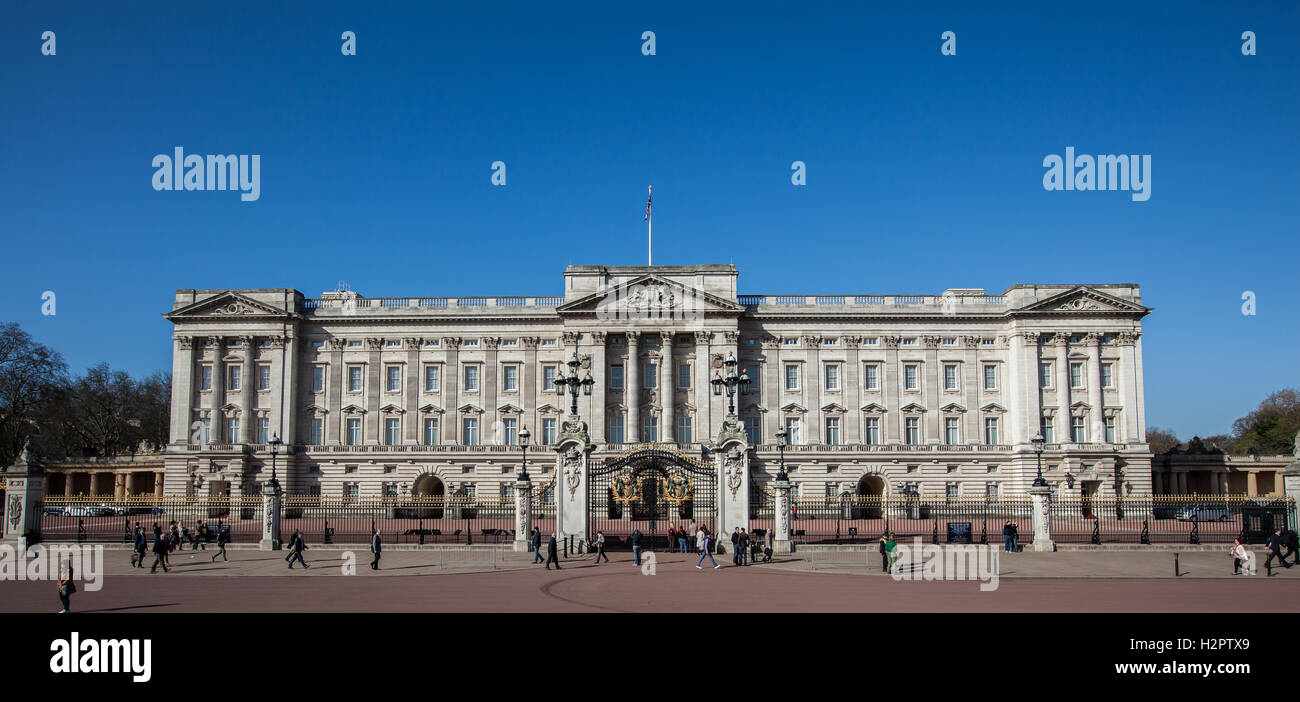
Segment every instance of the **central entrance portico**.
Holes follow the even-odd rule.
[[[645,549],[676,548],[668,539],[668,529],[681,529],[694,523],[716,533],[718,508],[716,469],[714,463],[661,444],[641,444],[611,459],[594,461],[591,466],[588,494],[588,534],[593,537],[597,531],[604,533],[609,548],[630,547],[632,533],[641,532],[641,544]]]

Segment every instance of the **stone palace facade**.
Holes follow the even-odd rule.
[[[530,473],[543,484],[554,480],[556,456],[538,445],[553,442],[569,410],[570,398],[556,393],[552,382],[574,355],[594,381],[591,395],[578,398],[598,458],[647,442],[668,442],[706,455],[728,411],[728,399],[709,384],[730,354],[751,382],[750,393],[734,398],[749,441],[751,480],[769,482],[778,471],[777,429],[787,429],[786,464],[798,496],[893,493],[912,487],[927,495],[971,496],[1025,493],[1036,473],[1032,435],[1044,432],[1043,474],[1056,489],[1096,494],[1151,493],[1151,455],[1145,440],[1141,321],[1146,314],[1137,285],[1015,285],[994,296],[980,289],[951,289],[939,295],[739,295],[734,265],[692,266],[568,266],[562,297],[369,298],[344,290],[309,299],[295,289],[179,290],[167,319],[174,324],[172,427],[164,478],[167,494],[234,495],[257,493],[272,471],[271,436],[284,440],[275,459],[279,479],[289,493],[330,495],[509,494],[520,462],[519,430],[531,432]]]

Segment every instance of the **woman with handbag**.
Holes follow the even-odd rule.
[[[63,607],[59,613],[70,613],[70,596],[77,591],[73,580],[73,572],[71,559],[67,564],[66,577],[65,572],[61,567],[59,575],[57,592]]]

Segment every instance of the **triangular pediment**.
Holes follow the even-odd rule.
[[[1090,405],[1083,401],[1079,401],[1074,403],[1070,406],[1071,410],[1090,411]]]
[[[403,408],[396,404],[392,403],[384,404],[379,410],[384,413],[396,413],[400,414],[406,412]]]
[[[989,403],[981,407],[981,411],[989,413],[1003,413],[1007,410],[1002,406],[996,403]]]
[[[964,413],[967,409],[960,404],[955,402],[944,405],[940,409],[940,411],[954,413]]]
[[[500,406],[497,410],[499,414],[510,416],[522,414],[522,409],[514,404],[507,403],[507,404]]]
[[[837,403],[831,403],[826,405],[821,408],[822,412],[839,413],[843,413],[845,410],[845,408]]]
[[[797,403],[791,403],[781,407],[782,411],[786,412],[795,413],[799,413],[806,412],[808,409]]]
[[[1094,289],[1086,286],[1078,286],[1072,289],[1033,303],[1015,312],[1090,313],[1133,313],[1144,315],[1151,310],[1143,306]]]
[[[551,404],[547,403],[537,408],[537,413],[544,415],[556,415],[561,414],[561,410]]]
[[[919,404],[915,403],[910,403],[899,409],[904,412],[922,413],[927,411],[925,407]]]
[[[304,408],[303,411],[311,415],[315,415],[317,416],[327,414],[328,410],[327,408],[316,404],[312,404]]]
[[[735,302],[682,284],[653,273],[646,273],[559,306],[556,312],[565,313],[596,312],[614,319],[638,320],[643,314],[647,320],[661,319],[682,319],[684,315],[705,314],[713,312],[740,313],[744,311],[744,307]]]
[[[457,408],[457,411],[462,414],[479,415],[483,413],[482,409],[472,404],[468,403]]]
[[[226,318],[263,317],[270,316],[283,317],[288,315],[283,311],[233,291],[226,291],[165,314],[164,317],[170,319],[180,319],[200,317],[205,318],[219,317]]]
[[[867,413],[882,413],[886,412],[886,408],[880,404],[872,402],[862,406],[860,411]]]
[[[427,403],[418,408],[421,413],[428,414],[441,414],[445,411],[440,407],[432,403]]]
[[[340,411],[345,414],[363,414],[367,411],[365,409],[355,404],[351,404],[344,406]]]

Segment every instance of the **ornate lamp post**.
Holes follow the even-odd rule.
[[[1036,454],[1037,464],[1037,476],[1033,483],[1033,487],[1047,487],[1047,483],[1044,479],[1042,474],[1041,457],[1044,449],[1045,439],[1041,432],[1036,434],[1030,439]]]
[[[561,376],[555,379],[557,394],[563,397],[566,387],[567,387],[572,400],[570,415],[578,416],[578,397],[580,390],[583,395],[588,396],[592,395],[592,387],[595,381],[589,372],[580,380],[577,373],[581,363],[575,351],[571,358],[567,363],[570,369],[570,374],[566,377]]]
[[[531,434],[525,425],[518,433],[518,440],[523,453],[523,460],[520,471],[517,477],[517,481],[529,481],[530,477],[527,472],[527,451]]]
[[[735,397],[738,389],[742,396],[748,393],[750,382],[748,375],[743,371],[737,374],[737,361],[733,353],[729,352],[724,362],[724,368],[725,376],[717,371],[711,381],[714,396],[721,396],[724,388],[729,399],[729,406],[728,417],[735,417]]]
[[[277,494],[280,492],[280,486],[278,480],[276,466],[276,462],[278,451],[284,442],[274,433],[268,443],[271,447],[273,472],[269,484]]]
[[[776,433],[779,456],[779,471],[776,477],[776,481],[788,481],[789,477],[785,469],[783,453],[787,443],[787,433],[785,429],[781,428]]]

